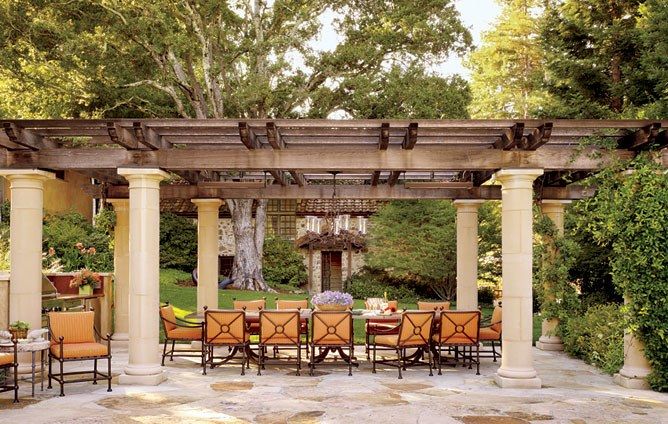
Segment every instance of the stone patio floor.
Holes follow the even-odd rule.
[[[169,379],[158,387],[112,385],[113,392],[107,393],[105,384],[76,383],[65,386],[66,397],[60,398],[55,382],[53,389],[40,392],[38,385],[34,400],[30,395],[30,384],[24,381],[21,386],[21,402],[17,405],[10,403],[10,393],[0,393],[0,422],[5,423],[248,423],[472,423],[603,423],[622,422],[655,423],[668,422],[668,395],[649,391],[625,389],[615,385],[611,377],[562,353],[534,350],[536,367],[544,387],[538,390],[499,389],[492,380],[499,364],[483,358],[480,376],[465,368],[444,368],[442,376],[429,377],[426,368],[409,369],[402,380],[397,379],[396,369],[382,368],[374,375],[365,360],[350,378],[343,367],[321,367],[315,377],[294,375],[294,369],[267,366],[262,376],[256,376],[257,368],[253,363],[249,372],[241,377],[239,365],[229,365],[211,370],[205,377],[191,358],[176,358],[164,368]],[[113,371],[117,375],[127,362],[127,348],[113,347]],[[364,358],[362,350],[358,348],[357,357]]]

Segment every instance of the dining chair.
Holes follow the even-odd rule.
[[[398,334],[398,326],[400,319],[394,321],[390,321],[378,319],[367,319],[365,325],[365,352],[369,361],[370,357],[370,340],[373,336],[385,334]],[[387,303],[389,309],[396,311],[398,310],[398,300],[389,300]],[[367,298],[365,302],[365,309],[371,309]]]
[[[3,341],[3,346],[11,347],[13,351],[0,353],[0,370],[5,370],[5,375],[3,383],[0,387],[0,392],[14,391],[14,398],[13,402],[15,403],[19,402],[18,393],[19,386],[18,383],[18,361],[17,340],[13,338],[9,344],[8,340],[6,345]],[[7,374],[10,370],[13,373],[11,380]],[[10,337],[7,331],[7,337]]]
[[[487,358],[492,357],[494,362],[497,362],[497,357],[501,359],[501,352],[497,352],[496,345],[501,346],[502,330],[502,306],[500,305],[494,308],[491,318],[489,320],[489,324],[480,328],[480,341],[484,344],[486,342],[490,342],[492,347],[491,356],[487,354],[483,354],[481,357]]]
[[[171,362],[175,356],[180,357],[197,357],[201,358],[201,366],[205,361],[205,350],[203,346],[204,330],[204,323],[192,323],[176,317],[172,305],[167,303],[159,308],[159,313],[165,337],[162,356],[161,365],[164,366],[165,357],[169,356]],[[191,343],[191,348],[175,350],[176,342],[187,342]],[[192,342],[200,342],[200,349],[192,348]],[[167,347],[171,341],[171,348],[168,352]]]
[[[300,375],[301,365],[301,355],[302,343],[300,323],[300,311],[263,311],[259,312],[259,321],[260,329],[258,349],[258,375],[261,375],[261,371],[265,364],[269,363],[266,353],[268,347],[296,348],[297,352],[296,362],[283,361],[276,359],[272,363],[277,365],[286,364],[297,365],[297,375]]]
[[[241,310],[211,310],[205,308],[204,321],[204,341],[203,348],[205,351],[206,360],[203,364],[203,374],[206,375],[206,365],[208,364],[212,370],[215,367],[231,361],[237,352],[241,350],[241,375],[245,375],[245,370],[249,365],[249,360],[248,355],[250,347],[250,337],[245,320],[245,311]],[[233,350],[228,356],[214,356],[214,347],[227,347]],[[220,361],[215,362],[216,358]]]
[[[441,367],[444,357],[443,352],[443,348],[454,349],[455,355],[455,366],[460,358],[459,348],[462,348],[461,357],[465,366],[468,358],[469,370],[474,362],[476,365],[476,375],[480,375],[479,368],[480,364],[479,347],[479,343],[480,323],[481,315],[479,311],[442,311],[440,314],[440,327],[438,333],[434,334],[432,338],[435,349],[437,354],[435,358],[438,364],[438,374],[442,375]],[[475,361],[473,358],[473,349],[475,348],[476,356]]]
[[[282,300],[276,297],[275,301],[277,310],[295,310],[293,309],[303,310],[308,309],[308,300],[307,298],[300,300]],[[309,317],[300,317],[300,334],[305,337],[305,344],[308,348],[309,340]],[[306,352],[306,357],[309,358],[309,350],[307,347]],[[273,352],[278,353],[278,347],[277,346]]]
[[[332,365],[337,363],[326,363],[321,358],[317,358],[315,354],[315,348],[327,350],[348,348],[348,360],[349,376],[352,376],[352,371],[354,352],[354,339],[352,313],[349,311],[313,311],[311,318],[311,344],[310,342],[311,355],[309,363],[309,374],[313,375],[317,361],[318,365]]]

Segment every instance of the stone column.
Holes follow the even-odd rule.
[[[625,330],[624,339],[624,364],[622,368],[613,378],[614,382],[619,385],[627,388],[638,389],[650,389],[646,379],[651,371],[651,367],[644,354],[644,345],[635,335],[628,330]],[[629,303],[628,296],[625,296],[625,304]]]
[[[120,342],[127,342],[129,337],[129,303],[130,299],[129,292],[129,263],[130,259],[129,248],[129,199],[107,199],[107,201],[113,205],[116,218],[116,224],[114,230],[114,327],[113,340]]]
[[[218,309],[218,278],[219,274],[218,251],[218,227],[219,209],[222,204],[221,199],[193,199],[192,202],[197,205],[198,213],[198,259],[197,263],[198,275],[197,298],[197,310],[201,312],[205,306],[214,309]]]
[[[168,177],[168,174],[158,169],[134,168],[119,168],[117,172],[129,181],[129,314],[129,358],[123,374],[119,376],[119,384],[157,385],[166,379],[159,360],[159,329],[158,325],[159,291],[159,259],[160,181]]]
[[[41,307],[42,303],[42,232],[43,210],[43,193],[44,181],[55,178],[54,174],[36,169],[14,170],[0,170],[0,175],[6,177],[10,184],[11,195],[10,230],[10,269],[9,302],[9,323],[19,320],[29,323],[31,329],[37,329],[42,327]],[[19,372],[28,372],[30,368],[30,354],[21,354]]]
[[[505,169],[496,173],[496,178],[502,185],[502,269],[503,291],[502,358],[495,380],[499,386],[513,388],[541,388],[541,383],[533,366],[532,347],[533,312],[532,307],[532,260],[533,248],[532,244],[533,228],[532,222],[533,186],[534,179],[543,174],[543,169]]]
[[[549,351],[563,351],[563,343],[560,337],[555,335],[559,320],[558,318],[542,320],[542,328],[540,340],[535,344],[538,349]],[[552,220],[557,229],[559,236],[563,236],[564,232],[564,207],[572,201],[568,200],[541,200],[541,207],[542,213]]]
[[[454,204],[457,210],[456,226],[457,230],[457,310],[477,310],[478,306],[478,290],[477,286],[478,272],[478,208],[485,201],[481,200],[455,200]]]

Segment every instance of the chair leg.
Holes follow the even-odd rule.
[[[351,344],[349,348],[349,356],[350,360],[348,361],[349,369],[349,376],[352,376],[352,363],[354,352],[354,344]]]
[[[309,348],[308,350],[309,342],[309,336],[308,325],[307,323],[306,340],[306,358],[309,359]]]
[[[435,360],[438,364],[438,375],[442,375],[442,355],[443,353],[442,346],[438,345],[437,350],[438,354],[439,352],[438,359],[435,358]]]
[[[365,337],[365,351],[367,358],[367,362],[370,358],[370,351],[369,347],[370,343],[370,336],[368,330],[367,331]]]
[[[429,367],[429,376],[433,376],[432,359],[432,354],[430,346],[428,346],[427,348]]]
[[[315,347],[313,344],[310,348],[311,352],[311,355],[309,361],[309,375],[312,376],[314,375],[314,371],[315,365],[314,361],[315,353]],[[307,346],[307,351],[309,350]]]
[[[18,388],[19,390],[18,383],[18,364],[16,361],[14,364],[13,376],[14,380],[14,403],[18,403],[19,402],[18,393]]]
[[[480,367],[479,346],[480,345],[476,344],[476,375],[480,375],[479,368]]]
[[[60,365],[60,396],[63,397],[64,395],[64,375],[63,364],[64,364],[62,359],[59,359]]]
[[[301,342],[297,347],[297,370],[296,375],[299,376],[300,376],[301,364]]]
[[[163,349],[163,353],[162,358],[161,365],[164,366],[164,361],[166,356],[166,352],[168,339],[166,337],[165,339]]]
[[[173,361],[173,357],[175,348],[175,340],[172,340],[171,352],[170,357],[170,361]]]
[[[373,348],[373,352],[372,369],[372,373],[376,374],[376,345],[374,341]]]
[[[492,343],[493,362],[497,362],[496,356],[495,343],[492,339],[491,343]]]
[[[258,346],[258,370],[257,375],[260,376],[261,374],[261,370],[263,366],[262,361],[263,363],[264,350],[263,346]]]
[[[97,385],[97,373],[98,375],[97,366],[97,359],[98,358],[94,359],[94,370],[93,381],[93,385]]]
[[[398,379],[402,379],[402,365],[403,367],[402,357],[401,355],[402,349],[398,348],[397,347],[396,351],[398,359]]]
[[[247,349],[245,345],[242,349],[242,364],[241,375],[245,375],[245,368],[247,360],[246,357],[247,353]]]
[[[48,357],[49,361],[48,366],[48,384],[47,389],[52,389],[52,359],[51,352],[49,352]]]
[[[206,370],[207,362],[212,359],[207,355],[209,347],[203,341],[202,344],[202,363],[203,375],[207,374]],[[163,359],[164,361],[164,356]]]

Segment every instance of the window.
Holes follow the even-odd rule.
[[[296,217],[295,213],[296,207],[296,200],[291,199],[287,200],[269,200],[267,207],[267,229],[268,233],[280,236],[291,240],[296,237]]]

